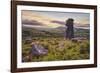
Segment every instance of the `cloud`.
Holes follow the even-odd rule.
[[[50,17],[47,15],[39,14],[38,12],[26,10],[23,10],[22,13],[22,24],[31,25],[38,26],[42,26],[40,27],[44,26],[50,28],[56,28],[61,26],[65,26],[66,22],[58,20],[52,17]],[[87,21],[86,20],[85,18],[84,21],[85,22],[79,23],[74,22],[74,25],[77,26],[87,26],[90,24],[86,25],[88,24],[82,24]],[[79,19],[78,21],[80,21]],[[82,20],[83,20],[83,19],[82,18]]]
[[[25,25],[41,25],[39,26],[45,25],[35,20],[22,20],[22,24]]]
[[[51,17],[41,15],[32,11],[22,11],[22,24],[26,24],[35,25],[39,25],[48,27],[55,28],[61,26],[61,24],[57,23],[50,22],[55,20],[56,19],[50,18]]]
[[[61,25],[64,25],[66,23],[62,21],[53,20],[53,21],[50,22],[53,23],[57,23]]]

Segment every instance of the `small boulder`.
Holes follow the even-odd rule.
[[[48,53],[48,49],[45,48],[41,45],[37,44],[33,44],[31,50],[32,55],[37,55],[37,56],[41,55],[39,56],[43,55],[47,55]]]

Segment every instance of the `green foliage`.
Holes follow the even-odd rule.
[[[67,60],[78,60],[85,59],[89,59],[89,49],[90,51],[89,46],[90,48],[89,44],[89,40],[82,40],[82,42],[81,43],[77,42],[76,43],[71,41],[72,40],[68,40],[63,38],[49,38],[51,37],[46,38],[40,37],[42,38],[36,37],[34,37],[32,41],[35,42],[37,42],[41,45],[47,49],[48,49],[48,54],[43,56],[33,56],[33,61],[32,59],[33,62],[44,61],[52,61]],[[27,56],[28,56],[28,54],[30,50],[31,46],[30,48],[30,44],[25,44],[24,42],[26,41],[23,41],[22,44],[22,50],[23,58]]]

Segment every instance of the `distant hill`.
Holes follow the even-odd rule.
[[[22,34],[23,38],[26,37],[65,37],[65,35],[66,27],[62,27],[52,28],[48,28],[34,27],[29,27],[23,26],[22,29]],[[75,37],[87,37],[88,39],[89,35],[89,29],[86,29],[82,28],[84,29],[80,28],[74,28],[74,33]]]

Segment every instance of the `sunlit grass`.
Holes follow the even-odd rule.
[[[33,62],[44,61],[52,61],[67,60],[76,60],[89,59],[89,40],[82,40],[82,42],[74,42],[70,40],[68,40],[64,38],[33,38],[32,40],[33,42],[37,42],[45,48],[48,49],[48,54],[43,56],[40,56],[36,57],[38,56],[33,56],[32,62],[33,60]],[[28,54],[31,48],[30,44],[25,44],[25,41],[23,41],[22,44],[22,50],[23,58],[27,56],[28,56]],[[27,61],[26,59],[25,62]]]

